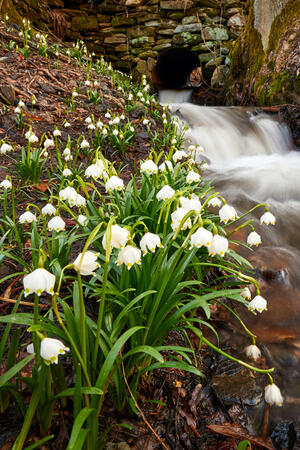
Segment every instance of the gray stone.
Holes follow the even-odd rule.
[[[118,44],[127,43],[127,36],[124,34],[119,33],[111,36],[105,37],[104,42],[104,44]]]
[[[172,36],[174,33],[174,29],[160,29],[157,31],[159,35]]]
[[[188,32],[184,32],[184,33],[177,34],[173,36],[172,41],[173,44],[176,45],[182,45],[186,44],[190,45],[194,45],[200,42],[201,42],[202,39],[200,34],[192,34]]]
[[[228,27],[234,27],[241,28],[245,26],[246,24],[246,18],[244,15],[238,14],[236,14],[230,18],[227,23]]]
[[[216,26],[214,27],[210,26],[212,27],[205,27],[203,30],[203,36],[204,40],[228,40],[229,38],[227,30],[225,27]]]
[[[198,55],[198,56],[200,63],[206,63],[211,60],[214,56],[214,54],[210,52],[211,53],[205,53]]]
[[[193,1],[191,0],[162,0],[164,1],[160,1],[160,7],[161,9],[172,10],[183,10],[185,11],[193,7],[194,5]]]
[[[159,52],[166,49],[171,47],[173,45],[170,43],[162,43],[164,44],[160,44],[153,47],[152,50]]]
[[[120,15],[112,17],[111,22],[112,26],[130,26],[135,25],[136,21],[134,18],[127,17],[124,15]]]
[[[224,57],[220,56],[219,57],[215,57],[206,63],[205,67],[208,68],[213,68],[219,66],[223,63],[224,59]]]
[[[148,21],[150,22],[145,22],[144,25],[150,27],[157,27],[161,24],[160,23],[159,21]]]
[[[144,36],[153,36],[155,33],[155,28],[153,27],[147,27],[142,25],[138,25],[128,29],[127,34],[129,39],[132,39]]]
[[[193,23],[197,23],[198,21],[197,16],[187,16],[182,19],[182,24],[184,25]]]
[[[149,47],[149,45],[153,45],[155,41],[153,36],[141,36],[140,37],[133,39],[130,40],[129,43],[132,47],[143,47],[146,43]]]
[[[193,24],[179,25],[175,28],[174,33],[191,32],[201,32],[201,25],[198,23],[191,23]]]
[[[217,67],[216,68],[212,75],[211,82],[211,86],[214,87],[223,87],[230,73],[230,70],[228,66],[226,65],[221,65]]]
[[[208,50],[209,49],[213,49],[215,47],[216,43],[213,41],[206,41],[205,43],[201,43],[197,45],[192,47],[192,51],[200,52],[204,52]]]

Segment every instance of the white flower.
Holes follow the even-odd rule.
[[[256,360],[261,356],[261,352],[259,348],[255,345],[250,345],[245,348],[245,350],[246,356],[255,360]]]
[[[91,177],[95,180],[96,180],[101,177],[102,177],[103,173],[103,168],[100,166],[101,165],[96,163],[96,164],[89,165],[85,171],[85,176],[87,177]]]
[[[133,246],[129,245],[121,249],[118,255],[116,263],[118,265],[124,264],[127,266],[128,270],[135,264],[141,264],[141,250]]]
[[[100,129],[103,127],[103,123],[100,121],[99,120],[96,124],[97,128],[101,128]]]
[[[31,143],[35,143],[39,141],[38,137],[33,133],[32,133],[28,139],[29,142]]]
[[[96,128],[94,124],[89,124],[88,127],[88,129],[93,130],[97,129]]]
[[[74,205],[78,207],[83,206],[85,206],[86,203],[86,199],[82,196],[83,195],[77,194],[75,198]],[[70,201],[69,202],[70,204]]]
[[[71,350],[67,347],[60,341],[56,339],[50,338],[45,338],[41,341],[40,348],[40,356],[45,360],[46,364],[58,364],[58,357],[60,354],[63,355],[68,351]],[[33,344],[29,344],[27,347],[27,352],[32,354],[33,352],[34,354],[34,349]]]
[[[181,158],[188,157],[188,155],[185,151],[181,150],[176,150],[172,157],[172,158],[175,163],[179,160],[179,161],[183,159]]]
[[[32,293],[36,293],[39,297],[43,291],[53,295],[54,291],[55,280],[55,276],[43,268],[39,268],[27,275],[23,278],[24,294],[25,297]]]
[[[148,232],[142,237],[142,238],[140,242],[140,246],[142,250],[144,255],[147,254],[148,250],[154,253],[156,248],[161,248],[163,247],[161,243],[160,237],[156,234]]]
[[[283,400],[283,398],[279,388],[273,383],[274,384],[267,385],[265,388],[265,401],[271,405],[275,404],[278,406],[282,406]]]
[[[63,152],[63,156],[69,156],[71,154],[71,150],[67,147],[66,147]]]
[[[119,132],[117,129],[114,129],[112,133],[114,136],[118,136]]]
[[[140,168],[141,172],[145,172],[149,174],[149,175],[156,174],[157,174],[158,170],[158,168],[156,164],[151,160],[147,160],[142,163],[141,162]]]
[[[80,146],[84,149],[85,148],[89,148],[90,145],[88,141],[84,139],[83,139]]]
[[[36,221],[36,216],[32,213],[30,211],[26,211],[26,212],[20,215],[19,219],[19,223],[23,224],[24,223],[33,223],[31,222]]]
[[[193,210],[197,212],[200,212],[201,210],[201,203],[198,198],[191,198],[191,199],[184,197],[180,197],[180,203],[182,207],[183,208],[187,211],[189,211]]]
[[[156,195],[156,198],[159,200],[166,200],[172,198],[175,193],[175,190],[171,187],[168,185],[164,185]]]
[[[108,111],[105,115],[105,118],[111,118],[111,115]]]
[[[186,178],[186,182],[189,184],[194,183],[192,182],[197,182],[201,181],[201,178],[199,174],[192,170],[190,171],[189,171]]]
[[[42,213],[42,215],[54,215],[56,212],[56,208],[51,204],[49,203],[47,204],[43,207],[41,211]]]
[[[84,215],[80,214],[77,219],[80,225],[83,226],[87,225],[88,221],[88,218]]]
[[[211,244],[213,239],[213,234],[208,230],[203,227],[200,227],[195,233],[191,235],[191,241],[190,239],[191,244],[190,248],[195,247],[200,248],[204,246],[208,248]]]
[[[120,118],[121,120],[125,120],[125,115],[123,114],[121,114]]]
[[[57,129],[56,128],[53,132],[53,136],[56,137],[61,136],[61,131]]]
[[[120,122],[120,118],[119,117],[115,117],[112,121],[113,124],[119,124]]]
[[[129,129],[132,133],[135,132],[135,128],[132,126],[130,126]]]
[[[166,160],[166,161],[159,165],[159,170],[163,173],[167,173],[168,171],[171,172],[173,171],[173,166],[171,161]]]
[[[71,126],[72,125],[68,122],[65,122],[64,125],[65,128],[67,128]]]
[[[221,222],[224,222],[225,224],[229,221],[227,220],[233,220],[237,218],[238,218],[237,212],[236,212],[235,208],[232,207],[227,204],[225,204],[219,211],[219,215]]]
[[[51,139],[46,139],[44,142],[44,148],[46,148],[51,147],[55,145],[53,140]]]
[[[275,225],[276,218],[275,217],[272,213],[268,212],[266,212],[261,216],[260,221],[261,224],[266,223],[264,224],[269,225],[271,223],[273,225]]]
[[[85,120],[85,123],[90,124],[92,123],[92,121],[91,117],[87,117]]]
[[[216,207],[221,207],[222,203],[222,202],[219,197],[214,197],[208,201],[207,206]]]
[[[68,156],[67,154],[64,158],[66,162],[67,161],[73,160],[73,156],[70,154]]]
[[[247,287],[246,287],[242,290],[241,294],[243,298],[250,300],[251,298],[251,292],[249,288]]]
[[[79,254],[73,263],[75,270],[80,272],[80,274],[85,276],[90,275],[95,275],[94,271],[101,266],[100,265],[97,261],[96,261],[98,257],[99,253],[97,253],[90,251],[86,251],[82,258],[82,253]]]
[[[68,186],[68,187],[59,191],[59,198],[62,200],[68,200],[69,204],[72,206],[74,206],[77,195],[77,194],[76,190],[72,187]]]
[[[109,178],[105,185],[105,188],[107,192],[111,192],[113,190],[117,190],[122,191],[120,190],[124,189],[124,183],[122,179],[116,176],[113,176]]]
[[[253,246],[253,245],[257,246],[262,243],[260,235],[254,231],[253,231],[248,235],[247,239],[247,243],[249,246]]]
[[[175,231],[176,232],[179,228],[182,220],[187,213],[187,211],[183,208],[177,208],[171,215],[171,226],[174,232]],[[188,228],[191,228],[192,225],[191,220],[189,217],[181,226],[181,230],[184,230]]]
[[[0,187],[1,187],[5,189],[10,189],[12,188],[12,184],[10,180],[6,179],[4,180],[0,183]]]
[[[0,154],[6,154],[6,152],[10,152],[12,150],[12,146],[6,143],[3,143],[0,148]]]
[[[62,173],[64,177],[67,177],[72,175],[72,171],[70,169],[66,168],[65,168]]]
[[[24,108],[25,106],[25,104],[21,99],[18,104],[19,107]]]
[[[115,248],[119,249],[124,248],[126,244],[130,237],[130,232],[125,228],[120,227],[120,226],[116,224],[111,226],[111,242],[110,244],[111,248]],[[102,244],[105,250],[107,249],[106,246],[107,232],[105,232],[105,233],[102,240]]]
[[[72,92],[72,97],[74,98],[78,96],[78,93],[75,91]]]
[[[59,216],[55,216],[48,222],[47,227],[47,228],[50,232],[54,230],[57,232],[64,231],[65,229],[65,224],[64,220],[60,217]]]
[[[248,305],[248,309],[251,311],[255,311],[255,310],[261,313],[263,310],[267,310],[267,302],[262,296],[258,295],[254,297]]]
[[[103,134],[104,136],[108,134],[108,132],[107,128],[103,128],[102,132],[102,136]]]
[[[83,83],[87,86],[90,86],[91,84],[92,83],[88,80],[87,80]]]
[[[21,108],[20,108],[17,106],[14,110],[14,111],[16,114],[20,114],[21,112]]]
[[[204,161],[201,165],[202,172],[203,171],[204,171],[208,169],[209,165],[205,162]]]
[[[142,122],[143,125],[148,125],[149,124],[149,120],[148,119],[144,119]]]
[[[211,243],[212,244],[208,247],[209,255],[214,256],[217,254],[223,257],[228,250],[228,241],[226,238],[219,235],[214,235]]]

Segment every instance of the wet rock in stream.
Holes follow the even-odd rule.
[[[294,423],[290,421],[282,421],[276,426],[271,435],[272,442],[276,449],[283,450],[285,449],[290,450],[296,450],[300,449],[300,423],[298,422]]]

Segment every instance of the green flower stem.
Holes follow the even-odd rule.
[[[224,225],[224,228],[240,220],[252,212],[259,207],[264,206],[266,211],[268,211],[268,204],[264,203],[261,203],[256,205],[245,213],[243,214],[233,221],[230,222]]]
[[[86,325],[86,314],[84,300],[83,293],[83,289],[81,277],[79,270],[77,273],[78,286],[79,290],[80,306],[80,335],[81,351],[82,357],[84,364],[85,367],[87,367],[87,346]]]
[[[58,141],[57,136],[53,137],[55,138],[56,156],[56,158],[59,169],[61,170],[63,166],[62,162],[61,157],[60,151],[58,147]]]
[[[77,348],[77,347],[73,339],[68,330],[64,324],[62,319],[58,311],[57,298],[58,293],[55,293],[52,298],[52,307],[59,323],[66,334],[69,340],[69,341],[73,348],[75,352],[82,367],[86,382],[90,388],[91,384],[88,372],[81,355]]]
[[[250,219],[250,220],[244,223],[236,228],[231,232],[226,235],[227,239],[228,238],[233,234],[239,230],[249,225],[250,225],[252,229],[253,232],[254,230],[253,225],[252,227],[251,224],[253,221],[253,219]]]
[[[34,350],[36,357],[35,356],[36,365],[37,369],[39,367],[41,363],[40,350],[40,341],[38,336],[35,332],[32,337],[33,338],[33,342]],[[39,298],[37,294],[35,294],[34,297],[34,325],[37,325],[39,320],[38,318],[39,314]]]
[[[246,332],[252,337],[253,343],[255,346],[256,340],[255,342],[256,337],[247,327],[245,324],[235,312],[228,306],[219,300],[216,300],[217,302],[223,306],[228,310],[229,310],[234,317],[236,317],[243,327]]]
[[[4,189],[3,198],[3,215],[5,219],[7,215],[7,188]]]
[[[236,358],[225,352],[213,344],[202,335],[201,335],[200,339],[208,346],[220,354],[221,354],[227,358],[242,365],[251,370],[253,370],[260,373],[267,374],[268,374],[271,379],[273,378],[269,375],[269,374],[274,371],[274,368],[268,369],[260,369],[253,366],[243,361]]]
[[[202,207],[200,212],[202,212],[202,211],[206,206],[208,202],[212,199],[216,197],[220,198],[223,204],[226,204],[226,202],[224,198],[220,195],[218,194],[220,193],[215,193],[210,196],[203,202]]]

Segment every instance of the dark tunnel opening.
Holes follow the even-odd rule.
[[[176,89],[189,86],[189,76],[194,69],[200,66],[199,60],[197,54],[189,50],[182,48],[171,48],[162,52],[159,56],[156,64],[152,72],[152,80],[153,84],[158,90],[165,89]]]

